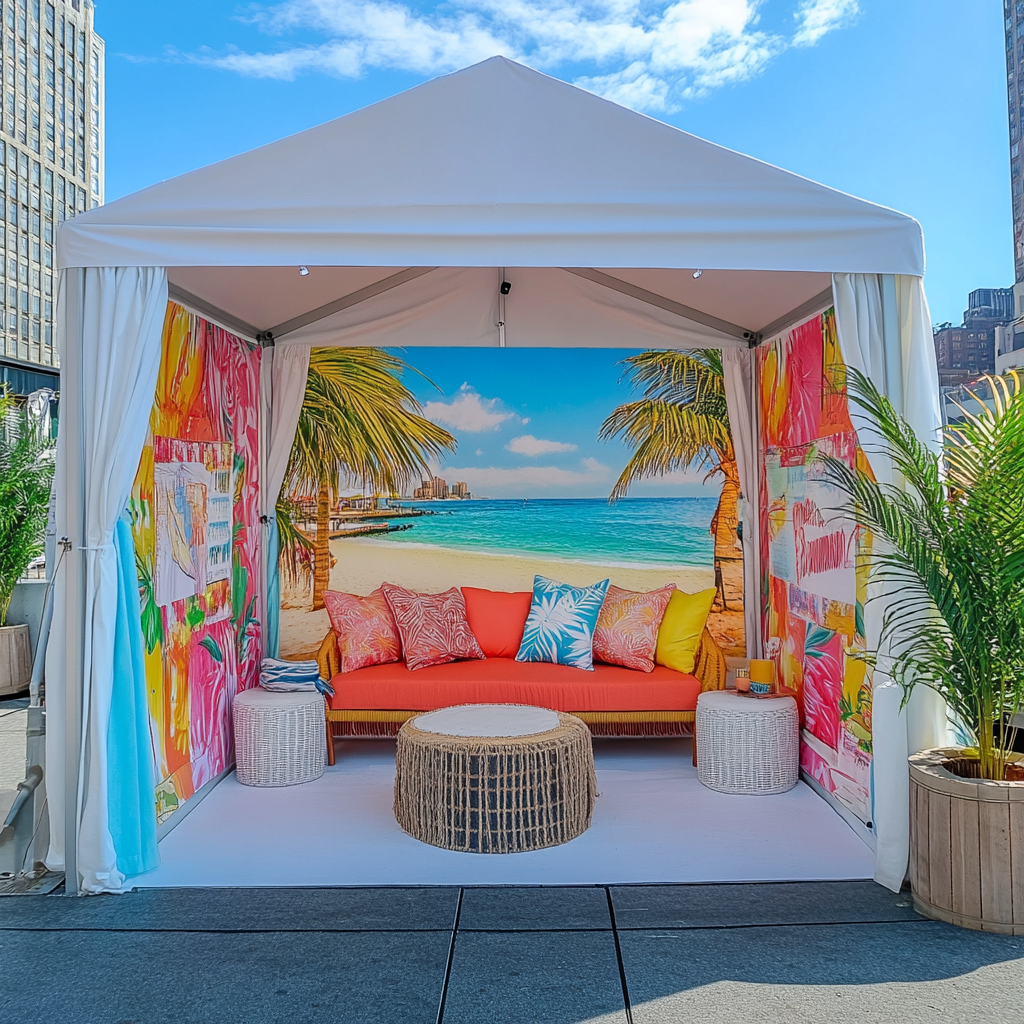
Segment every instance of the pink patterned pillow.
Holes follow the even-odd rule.
[[[400,637],[390,608],[380,588],[366,597],[331,591],[324,591],[324,600],[337,640],[341,671],[348,672],[372,665],[392,663],[401,659]]]
[[[595,628],[593,644],[593,660],[646,672],[653,671],[658,632],[669,601],[676,588],[674,583],[652,592],[633,592],[610,585]]]
[[[412,670],[462,659],[483,659],[484,655],[468,623],[464,598],[460,590],[454,587],[442,594],[418,594],[392,584],[384,583],[381,588],[393,614],[401,639],[406,666]]]

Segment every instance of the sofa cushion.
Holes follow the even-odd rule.
[[[607,579],[588,587],[575,587],[536,575],[531,606],[524,630],[523,640],[515,660],[522,662],[543,662],[565,665],[590,671],[593,667],[593,633],[609,583]]]
[[[462,587],[462,592],[465,600],[467,620],[486,658],[514,658],[519,649],[532,598],[532,592],[498,592],[472,587]]]
[[[650,592],[634,592],[610,585],[598,619],[594,635],[593,654],[595,660],[644,672],[651,672],[655,665],[655,653],[659,630],[666,608],[675,589],[675,583]]]
[[[412,671],[461,659],[482,659],[484,655],[467,622],[465,604],[461,591],[454,587],[440,594],[418,594],[396,585],[384,583],[381,588],[394,616],[402,642],[403,657],[407,668]]]
[[[599,664],[590,672],[548,663],[523,663],[503,657],[481,661],[463,661],[410,671],[402,663],[369,667],[353,673],[338,673],[331,682],[336,691],[329,704],[335,710],[429,710],[465,703],[522,703],[564,711],[693,711],[702,686],[694,676],[659,667],[647,674],[615,666]]]
[[[715,588],[710,588],[692,595],[676,589],[670,599],[659,632],[655,658],[656,664],[682,672],[693,672],[697,648],[716,594]]]
[[[392,613],[380,588],[366,597],[331,591],[324,591],[324,601],[337,642],[340,667],[343,672],[354,671],[368,666],[396,662],[402,657],[400,639]]]

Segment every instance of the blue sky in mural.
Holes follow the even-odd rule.
[[[1005,77],[1001,3],[936,0],[526,0],[511,5],[479,0],[256,0],[177,0],[173,3],[104,0],[97,4],[97,26],[107,41],[107,196],[110,200],[158,181],[315,125],[496,53],[504,53],[696,134],[919,218],[929,252],[927,285],[934,321],[960,321],[968,290],[1013,283]]]
[[[598,433],[603,420],[619,404],[638,396],[621,379],[623,368],[620,363],[631,351],[602,349],[421,349],[397,352],[437,387],[410,373],[404,379],[424,407],[424,414],[456,435],[459,450],[442,464],[438,473],[450,482],[461,479],[480,497],[606,497],[630,454],[620,442],[599,442]],[[717,495],[720,486],[715,482],[703,483],[704,473],[693,470],[659,480],[636,484],[630,494],[659,497]]]

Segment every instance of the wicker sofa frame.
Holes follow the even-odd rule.
[[[688,736],[693,734],[695,711],[569,711],[584,721],[594,736],[613,738],[667,737]],[[433,708],[398,710],[364,709],[334,710],[326,700],[326,712],[328,739],[328,764],[334,764],[334,740],[342,738],[394,738],[405,721]],[[698,645],[693,675],[700,681],[702,691],[725,689],[727,667],[724,654],[706,627]],[[316,655],[322,678],[330,680],[341,671],[335,633],[329,630]]]

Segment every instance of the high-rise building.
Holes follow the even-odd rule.
[[[1013,366],[1024,366],[1024,155],[1021,136],[1024,131],[1024,0],[1004,0],[1004,25],[1007,77],[1010,159],[1015,277],[1014,294],[1014,314],[1019,322],[1015,322],[1012,329],[999,332],[996,356],[996,369],[1000,372]]]
[[[962,326],[958,327],[948,324],[939,325],[933,334],[940,387],[946,388],[957,387],[984,374],[994,372],[996,367],[997,339],[1004,336],[999,332],[1012,329],[1014,293],[1010,288],[979,288],[969,293],[968,307],[964,312]]]
[[[413,496],[415,500],[444,500],[449,498],[450,494],[447,482],[441,478],[435,476],[422,481],[422,486],[416,489]]]
[[[95,33],[93,0],[0,0],[0,66],[3,80],[0,95],[0,200],[3,210],[0,240],[2,299],[0,303],[0,367],[15,390],[15,381],[56,380],[52,370],[58,365],[53,336],[53,315],[57,286],[54,245],[57,228],[67,218],[101,204],[104,197],[104,41]]]

